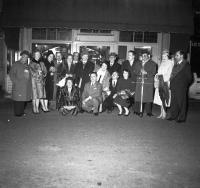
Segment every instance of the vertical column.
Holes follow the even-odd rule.
[[[32,29],[30,28],[21,28],[20,30],[19,45],[19,49],[20,51],[24,50],[28,50],[30,53],[32,49]]]

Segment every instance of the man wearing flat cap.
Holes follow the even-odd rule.
[[[32,91],[31,78],[30,69],[28,63],[28,59],[30,55],[28,51],[25,50],[20,53],[20,60],[14,63],[12,67],[10,72],[10,76],[12,83],[12,98],[14,102],[14,115],[17,116],[21,116],[25,115],[24,111],[26,102],[31,100],[32,98]]]

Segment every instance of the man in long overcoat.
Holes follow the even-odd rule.
[[[20,55],[22,55],[21,56],[20,60],[14,63],[12,67],[10,72],[10,76],[12,83],[12,98],[14,102],[14,115],[16,116],[20,116],[24,115],[25,103],[26,102],[31,100],[32,98],[32,93],[31,76],[30,69],[28,64],[29,52],[27,51],[22,51]]]
[[[144,106],[148,116],[152,116],[152,105],[154,94],[154,77],[157,71],[157,64],[152,60],[150,55],[148,52],[144,52],[142,55],[142,62],[137,62],[136,67],[136,71],[137,79],[135,95],[135,105],[134,109],[135,113],[141,117],[143,116]]]
[[[84,52],[81,56],[81,61],[76,64],[75,71],[75,83],[80,89],[80,91],[82,94],[85,84],[90,81],[90,73],[92,73],[95,67],[94,63],[90,62],[88,59],[89,56],[87,52]]]
[[[190,65],[184,58],[184,52],[182,51],[177,51],[175,55],[175,63],[173,68],[172,71],[170,79],[171,99],[171,105],[169,110],[167,114],[167,119],[170,120],[176,120],[178,123],[185,122],[186,118],[187,106],[187,97],[189,84],[191,83],[192,79],[191,69]]]

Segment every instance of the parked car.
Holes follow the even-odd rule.
[[[196,73],[192,74],[194,75],[194,80],[192,84],[189,89],[189,98],[196,99],[200,99],[200,77],[198,77]]]

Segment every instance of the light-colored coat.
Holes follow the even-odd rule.
[[[13,64],[13,65],[10,72],[10,77],[13,85],[12,86],[12,99],[16,101],[30,101],[32,98],[32,92],[31,75],[29,66],[25,66],[24,64],[19,61],[18,61]]]

